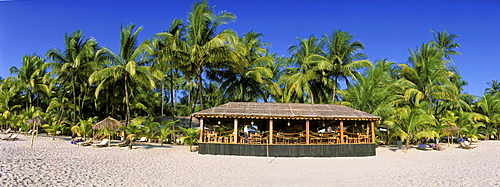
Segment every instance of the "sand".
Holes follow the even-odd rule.
[[[70,137],[56,137],[56,140],[43,135],[35,140],[34,148],[29,148],[29,136],[21,136],[19,141],[0,141],[0,186],[362,186],[500,186],[500,141],[482,141],[477,149],[469,150],[459,149],[457,143],[449,147],[444,143],[445,151],[423,151],[412,148],[406,154],[395,147],[377,147],[377,156],[348,158],[280,158],[201,155],[195,152],[189,152],[189,146],[160,145],[156,143],[136,143],[132,150],[125,147],[107,147],[97,148],[88,146],[83,147],[70,144]]]

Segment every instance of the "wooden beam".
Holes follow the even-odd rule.
[[[233,134],[234,138],[234,142],[232,143],[238,143],[238,120],[236,117],[234,120],[234,130]]]
[[[373,143],[375,143],[375,138],[374,127],[374,123],[372,120],[370,123],[371,133],[372,144]]]
[[[273,119],[270,119],[269,122],[269,133],[268,138],[269,136],[268,142],[269,144],[273,144],[274,143],[273,140],[273,128],[274,130],[273,125]]]
[[[200,118],[199,123],[200,121],[200,131],[199,140],[197,141],[201,142],[205,142],[203,141],[204,137],[204,132],[203,134],[204,130],[204,122],[203,118]]]
[[[308,120],[306,120],[306,125],[305,123],[306,127],[306,144],[307,144],[311,143],[309,142],[310,140],[310,131],[309,133],[310,129],[310,121]]]
[[[344,132],[343,134],[344,130],[343,125],[343,121],[340,121],[340,139],[341,137],[340,141],[341,139],[340,143],[343,144],[344,142]]]

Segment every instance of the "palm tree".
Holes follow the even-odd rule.
[[[393,84],[397,81],[391,76],[395,62],[384,60],[375,62],[375,65],[366,71],[366,75],[357,75],[357,81],[355,84],[351,84],[346,90],[341,90],[340,93],[342,100],[341,104],[349,106],[356,109],[380,116],[385,119],[394,113],[394,109],[392,102],[397,98],[396,91],[398,88]]]
[[[215,15],[213,11],[214,7],[209,7],[206,1],[205,1],[195,3],[191,12],[189,13],[188,18],[186,41],[182,41],[177,37],[169,37],[172,42],[173,43],[180,44],[173,48],[175,61],[184,63],[181,69],[186,77],[196,77],[197,83],[197,98],[202,109],[204,108],[204,104],[202,92],[203,88],[203,76],[207,69],[211,68],[230,67],[234,60],[233,61],[235,55],[230,45],[237,42],[237,36],[234,31],[227,29],[217,34],[217,28],[222,25],[232,21],[235,19],[235,15],[229,12],[223,11]],[[195,108],[193,104],[192,113]]]
[[[193,151],[192,146],[198,143],[198,139],[200,131],[200,129],[190,128],[187,129],[182,127],[179,127],[179,129],[183,130],[185,134],[185,136],[181,137],[184,143],[190,146],[190,150],[191,152]]]
[[[93,123],[96,121],[97,117],[91,117],[86,120],[80,120],[79,124],[71,127],[71,131],[84,139],[86,139],[87,136],[91,136],[93,130],[92,127]]]
[[[421,101],[425,101],[431,104],[428,110],[436,110],[437,102],[441,100],[448,101],[455,99],[455,93],[458,93],[458,89],[455,84],[451,83],[450,79],[455,73],[447,68],[441,58],[442,56],[442,51],[429,44],[422,44],[422,46],[415,51],[410,49],[411,55],[409,58],[410,65],[406,64],[400,64],[401,69],[399,75],[403,78],[397,83],[403,86],[404,93],[402,93],[404,99],[413,105],[417,106]]]
[[[490,87],[491,88],[486,88],[485,90],[485,94],[494,95],[498,93],[500,93],[500,82],[497,81],[499,80],[492,80],[492,81],[487,83]]]
[[[340,80],[345,80],[346,86],[350,85],[349,79],[356,80],[356,76],[360,74],[358,70],[365,67],[371,67],[372,65],[365,54],[360,52],[365,49],[364,44],[358,41],[351,41],[355,36],[345,31],[335,30],[332,35],[325,35],[323,39],[325,43],[325,55],[319,61],[318,67],[319,69],[325,77],[329,77],[333,80],[332,91],[332,104],[334,104],[336,99],[336,93],[338,89]]]
[[[158,137],[161,143],[161,146],[163,146],[165,140],[169,138],[170,138],[172,143],[173,142],[175,141],[175,135],[177,131],[175,130],[174,129],[174,125],[179,122],[179,120],[173,121],[175,120],[166,120],[161,122],[162,127],[160,129],[158,135]]]
[[[264,47],[268,46],[269,44],[265,42],[261,42],[260,39],[263,35],[259,33],[255,33],[252,31],[247,32],[235,46],[237,54],[238,64],[229,68],[228,70],[217,70],[217,78],[223,80],[220,86],[222,88],[226,88],[223,93],[229,97],[242,102],[264,98],[264,93],[262,85],[267,81],[271,80],[272,76],[272,72],[270,68],[275,60],[271,56],[267,55],[267,51]]]
[[[135,118],[135,119],[131,121],[131,123],[127,126],[121,126],[121,130],[125,132],[126,136],[126,140],[127,138],[130,142],[129,147],[127,148],[132,149],[133,143],[134,138],[142,131],[142,127],[140,126],[144,119],[145,118]]]
[[[25,96],[25,106],[26,112],[31,107],[34,100],[38,100],[38,106],[40,106],[40,102],[42,94],[49,95],[49,89],[48,85],[44,83],[43,78],[46,73],[47,66],[44,60],[39,56],[35,54],[31,56],[27,55],[23,55],[23,62],[21,68],[18,68],[14,66],[10,68],[10,73],[18,77],[10,77],[6,78],[5,82],[6,86],[10,86],[11,90],[18,89],[22,91]]]
[[[154,77],[150,73],[150,66],[143,66],[150,60],[146,54],[151,53],[151,47],[148,40],[146,40],[138,46],[136,46],[138,33],[143,29],[140,27],[134,31],[135,25],[132,24],[126,27],[121,27],[120,53],[117,55],[107,48],[103,48],[98,51],[98,53],[106,54],[108,60],[111,66],[92,73],[88,79],[90,84],[98,83],[95,92],[95,97],[97,98],[101,91],[110,85],[119,83],[123,84],[125,99],[126,115],[125,122],[125,126],[129,125],[131,120],[130,103],[130,97],[133,87],[144,87],[151,90],[155,87]]]
[[[418,108],[410,108],[410,106],[404,106],[396,109],[396,114],[390,119],[384,121],[392,130],[394,135],[399,136],[405,145],[404,152],[409,148],[410,141],[418,139],[424,137],[432,138],[437,135],[429,130],[424,130],[428,125],[432,125],[434,122],[434,116],[427,114],[425,110]]]
[[[317,100],[316,96],[321,95],[328,81],[317,71],[317,61],[314,60],[316,56],[324,52],[321,50],[322,44],[315,36],[310,36],[309,38],[305,39],[296,38],[300,41],[299,45],[294,45],[289,48],[289,52],[293,54],[290,60],[294,63],[286,69],[284,75],[279,79],[278,84],[280,85],[284,85],[284,90],[289,90],[284,93],[284,102],[288,102],[295,97],[301,102],[306,102],[308,101],[314,104]]]
[[[162,33],[158,33],[155,37],[153,42],[153,46],[156,50],[152,53],[156,56],[156,59],[152,66],[152,67],[166,73],[162,76],[161,83],[161,94],[162,92],[161,101],[161,116],[165,115],[163,111],[164,110],[163,103],[164,105],[165,81],[169,81],[170,91],[171,115],[173,120],[175,115],[174,113],[175,109],[174,100],[174,82],[176,82],[178,75],[179,62],[175,62],[175,47],[179,41],[185,41],[184,36],[185,32],[185,28],[181,19],[174,19],[170,26],[169,30]]]
[[[477,103],[477,108],[478,112],[486,117],[484,128],[489,129],[495,129],[498,125],[499,122],[500,124],[500,100],[498,96],[490,95],[484,95]],[[490,136],[490,135],[489,131],[486,135],[486,139],[488,140]]]
[[[5,90],[0,89],[0,124],[10,124],[15,123],[15,119],[17,115],[17,109],[21,109],[21,105],[15,103],[11,98],[15,97],[16,93]]]
[[[71,35],[65,34],[65,47],[64,51],[55,48],[48,51],[46,55],[53,62],[49,64],[53,69],[51,73],[46,76],[47,79],[52,79],[52,85],[62,85],[63,90],[60,91],[64,93],[66,89],[72,89],[69,91],[72,95],[73,105],[73,117],[72,121],[75,126],[77,119],[77,114],[81,113],[85,97],[88,85],[87,82],[89,75],[98,68],[98,61],[95,60],[96,56],[96,51],[98,48],[97,43],[92,37],[85,40],[85,36],[82,35],[82,31],[78,31],[74,32]],[[77,106],[81,106],[79,111]]]
[[[454,41],[458,36],[454,34],[449,33],[445,30],[441,32],[436,32],[432,30],[430,31],[432,32],[434,37],[434,41],[431,41],[431,44],[440,49],[443,53],[444,59],[446,59],[452,62],[454,62],[453,61],[450,56],[451,55],[460,55],[461,53],[457,51],[453,50],[456,48],[460,48],[460,45]]]

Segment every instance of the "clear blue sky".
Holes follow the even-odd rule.
[[[248,1],[210,0],[210,6],[216,5],[216,11],[226,10],[237,15],[237,21],[226,26],[236,31],[241,35],[251,30],[265,34],[262,40],[272,44],[271,51],[288,57],[287,47],[298,42],[297,37],[303,38],[313,35],[320,37],[324,34],[332,33],[336,28],[356,35],[355,39],[363,42],[366,46],[365,52],[371,61],[387,58],[398,63],[406,63],[408,56],[408,49],[416,47],[432,39],[431,29],[437,31],[446,30],[459,36],[456,41],[462,46],[459,50],[463,55],[453,57],[461,75],[469,84],[464,91],[477,96],[482,95],[489,81],[500,78],[499,72],[500,68],[500,1],[449,1],[445,0],[435,1],[334,1],[330,0],[312,1],[301,1],[289,0],[285,1],[259,0]],[[173,19],[178,18],[185,20],[194,1],[112,0],[43,1],[36,0],[9,1],[0,0],[0,76],[4,78],[9,77],[9,68],[13,66],[21,66],[23,54],[34,54],[43,55],[53,47],[63,50],[64,34],[82,29],[85,36],[94,37],[101,46],[106,46],[117,52],[119,43],[119,25],[132,23],[144,27],[139,39],[151,38],[157,33],[166,30]]]

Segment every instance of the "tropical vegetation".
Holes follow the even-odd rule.
[[[120,51],[114,51],[101,45],[96,38],[84,36],[81,30],[64,35],[64,49],[49,49],[45,57],[35,54],[22,56],[22,67],[11,67],[11,76],[0,80],[0,126],[5,127],[29,129],[25,121],[37,115],[43,116],[47,122],[45,126],[48,131],[61,131],[65,134],[73,133],[79,136],[92,136],[90,125],[108,116],[125,122],[122,130],[130,140],[138,135],[175,141],[174,121],[161,124],[153,121],[153,116],[187,116],[194,112],[233,101],[256,102],[286,102],[345,105],[380,116],[384,121],[377,125],[389,128],[391,139],[403,141],[407,147],[412,142],[444,136],[466,136],[470,138],[497,138],[500,121],[500,83],[496,80],[491,81],[483,96],[476,97],[463,92],[467,82],[463,80],[453,62],[453,55],[460,55],[457,35],[443,31],[432,31],[431,39],[410,50],[407,62],[396,62],[385,59],[371,61],[363,51],[365,47],[361,41],[356,40],[355,35],[346,31],[335,30],[320,37],[297,38],[297,43],[289,47],[290,57],[281,57],[269,51],[270,44],[265,41],[265,34],[251,31],[241,34],[227,28],[228,24],[235,21],[236,15],[227,11],[217,12],[205,1],[195,3],[186,20],[174,19],[168,29],[142,41],[137,38],[143,28],[130,24],[117,29],[120,39]],[[196,143],[196,131],[192,129],[183,129],[188,135],[184,142]]]

